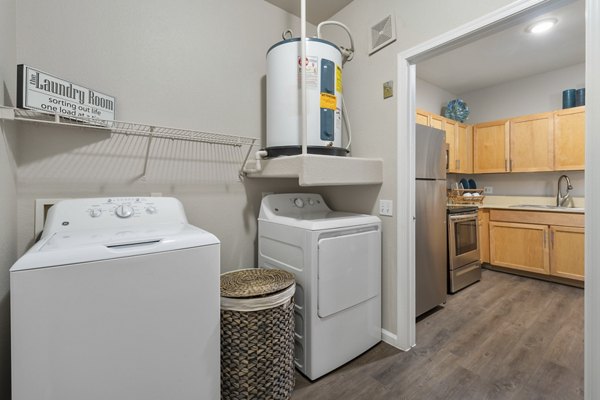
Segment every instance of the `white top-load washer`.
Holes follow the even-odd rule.
[[[295,274],[297,286],[295,298],[295,325],[296,329],[295,362],[298,369],[310,379],[314,380],[351,360],[381,341],[381,221],[375,216],[332,211],[319,194],[294,193],[268,195],[263,198],[259,218],[259,267],[284,269]]]
[[[110,400],[219,399],[220,374],[219,325],[219,270],[220,244],[215,236],[188,223],[181,203],[175,198],[103,198],[67,200],[59,202],[50,209],[41,239],[10,269],[11,302],[12,400]]]

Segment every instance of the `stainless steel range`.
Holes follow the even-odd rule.
[[[449,269],[448,287],[449,293],[454,293],[480,280],[481,276],[480,250],[478,239],[478,226],[477,207],[469,206],[464,206],[460,207],[449,207],[447,212],[448,216],[448,271]]]

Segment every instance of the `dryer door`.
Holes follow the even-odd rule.
[[[324,318],[358,304],[379,295],[380,291],[381,249],[381,236],[380,231],[376,226],[372,230],[335,236],[323,237],[318,242],[318,316]]]

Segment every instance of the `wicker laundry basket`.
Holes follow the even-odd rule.
[[[293,274],[282,270],[251,268],[221,274],[221,398],[227,400],[249,400],[290,399],[295,384],[294,353],[294,304],[295,282]]]

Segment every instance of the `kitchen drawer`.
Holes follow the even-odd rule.
[[[490,209],[490,221],[524,223],[529,224],[552,225],[578,227],[584,227],[585,215],[577,213],[546,212],[540,211],[511,210],[499,209]]]

